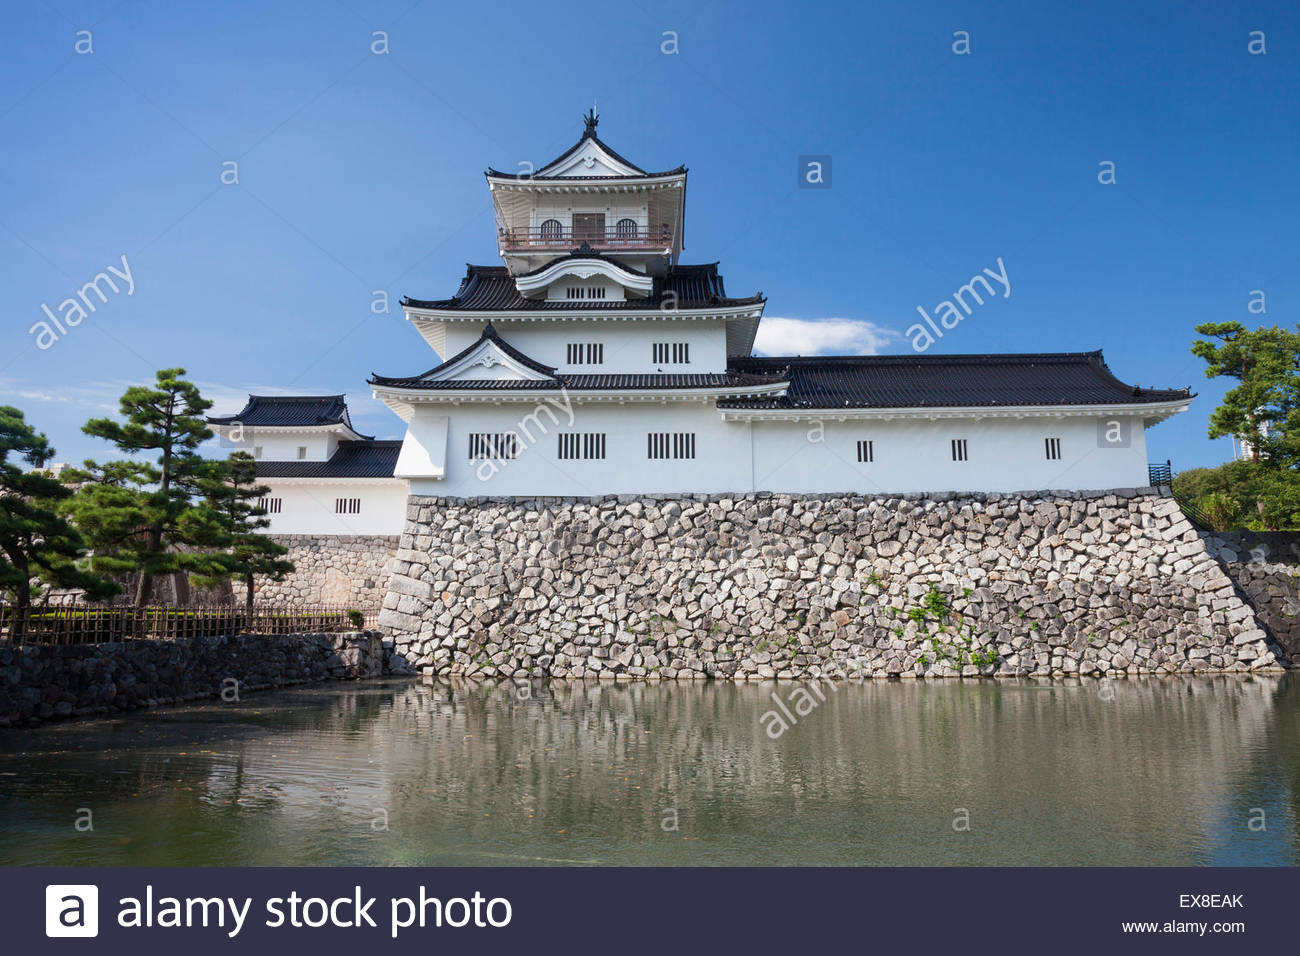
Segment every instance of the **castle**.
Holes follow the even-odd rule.
[[[1189,407],[1190,392],[1129,386],[1110,373],[1100,352],[980,355],[756,356],[752,351],[766,301],[762,295],[728,296],[717,263],[682,264],[687,169],[647,172],[602,142],[593,110],[576,145],[533,173],[487,171],[502,265],[469,265],[459,288],[449,299],[403,299],[404,314],[436,356],[428,370],[370,377],[371,392],[406,423],[402,442],[379,442],[353,431],[343,396],[252,397],[242,412],[210,422],[230,443],[255,452],[273,533],[398,534],[404,525],[407,496],[453,498],[752,493],[873,495],[941,491],[1091,490],[1148,486],[1145,428]]]

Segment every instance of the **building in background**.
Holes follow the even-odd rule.
[[[235,415],[208,418],[208,424],[230,451],[245,450],[257,460],[258,480],[271,489],[261,503],[267,512],[270,534],[355,535],[398,534],[405,518],[407,482],[393,476],[401,441],[380,441],[357,432],[352,426],[344,395],[318,396],[250,396],[244,408]]]

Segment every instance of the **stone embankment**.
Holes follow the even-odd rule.
[[[1253,608],[1260,623],[1293,662],[1300,662],[1300,532],[1260,532],[1238,531],[1204,535],[1207,551],[1217,556],[1242,595]]]
[[[90,645],[24,645],[16,647],[0,644],[0,726],[33,725],[53,718],[107,716],[139,708],[211,698],[232,701],[252,691],[316,681],[374,676],[383,672],[384,650],[379,631],[275,636],[247,635],[167,641],[146,640]]]
[[[399,543],[398,535],[270,535],[272,539],[288,549],[285,559],[294,562],[295,570],[280,583],[261,578],[255,584],[255,598],[259,603],[297,605],[344,605],[362,610],[373,610],[380,607],[388,586],[389,563]],[[231,582],[233,598],[236,602],[244,600],[243,582]]]
[[[487,677],[719,678],[723,679],[1174,674],[1276,670],[1288,661],[1173,500],[1139,489],[1099,493],[950,494],[883,497],[760,495],[528,500],[413,498],[381,615],[395,670]]]

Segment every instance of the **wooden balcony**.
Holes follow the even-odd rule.
[[[668,249],[673,243],[670,226],[662,225],[647,230],[623,228],[605,229],[575,229],[543,227],[499,231],[499,247],[506,252],[566,252],[580,247],[584,243],[597,250],[640,251],[654,251]]]

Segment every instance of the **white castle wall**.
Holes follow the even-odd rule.
[[[400,534],[405,520],[407,497],[406,483],[399,479],[365,484],[316,481],[278,481],[274,479],[261,479],[261,483],[272,489],[269,497],[281,498],[281,511],[267,516],[270,522],[268,533],[298,535],[385,535]],[[337,498],[361,498],[361,507],[358,514],[336,514]]]
[[[1125,419],[1126,447],[1101,447],[1096,418],[1057,419],[1041,418],[923,422],[919,421],[724,422],[710,403],[620,404],[574,404],[572,424],[563,407],[540,412],[530,405],[419,406],[410,429],[418,437],[432,431],[434,419],[447,416],[446,477],[440,480],[411,478],[411,494],[431,496],[584,496],[616,494],[778,492],[801,493],[857,492],[869,494],[959,490],[973,492],[1011,491],[1025,488],[1079,490],[1144,487],[1148,480],[1144,433],[1139,419]],[[468,460],[470,433],[520,433],[521,456],[489,468]],[[696,434],[695,460],[649,460],[646,435],[652,431],[688,431]],[[559,460],[557,434],[570,430],[606,433],[605,460]],[[969,461],[952,462],[951,439],[966,438]],[[874,462],[858,463],[856,442],[873,441]],[[1061,438],[1061,460],[1046,459],[1044,438]]]
[[[670,313],[660,313],[653,321],[567,320],[540,322],[498,322],[493,326],[505,341],[534,360],[563,372],[580,373],[652,373],[656,372],[715,373],[726,371],[725,325],[721,320],[676,318]],[[485,322],[455,322],[446,324],[446,345],[444,359],[449,359],[478,340],[485,326]],[[604,344],[604,363],[598,366],[567,365],[567,345],[571,342],[598,342]],[[684,342],[689,344],[690,361],[688,365],[654,363],[652,345],[657,342]]]

